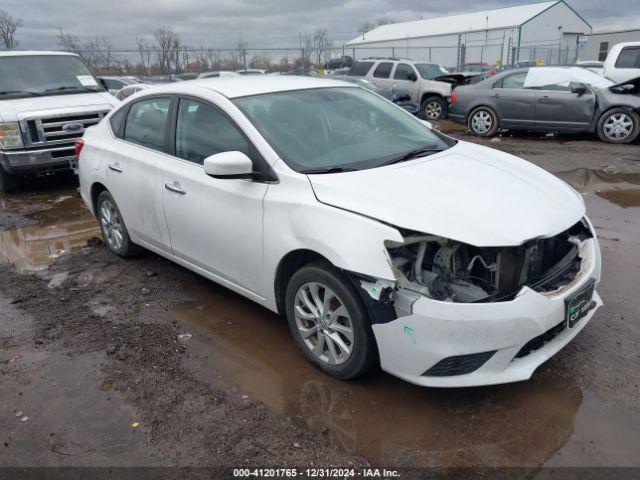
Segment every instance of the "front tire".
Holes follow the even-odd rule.
[[[133,243],[130,238],[122,217],[114,199],[108,191],[104,191],[98,196],[97,203],[97,215],[101,230],[104,242],[112,253],[125,258],[135,255],[141,252],[141,248]]]
[[[479,136],[489,137],[494,135],[497,131],[499,126],[498,123],[498,118],[495,112],[490,107],[479,107],[474,109],[469,116],[468,123],[468,127],[472,134]]]
[[[8,173],[0,164],[0,193],[12,193],[18,190],[20,183],[19,178],[15,175]]]
[[[423,118],[430,121],[436,121],[445,118],[447,113],[447,103],[441,98],[436,96],[427,98],[422,102],[421,109],[421,113]]]
[[[622,108],[613,108],[602,115],[597,124],[597,132],[600,139],[605,142],[612,143],[617,143],[624,144],[633,142],[637,138],[640,133],[640,116],[635,112]]]
[[[285,295],[286,315],[292,335],[308,360],[333,377],[340,379],[350,379],[361,375],[373,367],[377,361],[377,348],[370,322],[365,308],[355,289],[340,272],[326,263],[318,262],[303,267],[292,276],[288,284]]]

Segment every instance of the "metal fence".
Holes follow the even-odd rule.
[[[161,75],[220,70],[237,70],[247,68],[257,68],[273,71],[288,71],[300,68],[322,68],[329,59],[349,56],[356,60],[373,57],[405,58],[420,61],[438,63],[453,69],[463,69],[465,64],[478,63],[512,65],[517,62],[528,61],[548,65],[573,64],[578,57],[577,48],[557,42],[538,42],[534,44],[514,45],[510,38],[500,42],[468,43],[459,42],[453,45],[393,46],[367,46],[351,47],[345,46],[326,48],[321,51],[297,47],[289,48],[181,48],[171,52],[154,49],[140,49],[76,50],[97,74]]]

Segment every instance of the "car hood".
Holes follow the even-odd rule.
[[[6,99],[0,100],[0,120],[6,122],[19,120],[26,116],[32,117],[38,115],[46,116],[50,114],[67,113],[74,113],[78,111],[84,111],[109,109],[118,104],[118,100],[110,94],[106,92],[97,92],[93,93],[72,94],[64,95],[53,95],[38,97],[32,97],[13,99]]]
[[[560,179],[524,160],[496,150],[464,142],[458,142],[455,146],[441,153],[398,164],[360,171],[308,176],[317,199],[323,203],[370,217],[401,228],[445,237],[477,246],[515,246],[535,238],[553,236],[567,229],[579,221],[585,214],[584,202],[579,194]]]

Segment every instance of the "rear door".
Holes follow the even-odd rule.
[[[489,93],[489,99],[490,103],[495,109],[498,116],[501,127],[510,128],[525,128],[534,126],[535,118],[536,94],[535,90],[523,88],[527,72],[518,72],[506,76],[495,82],[492,89]]]
[[[378,87],[382,89],[386,89],[393,86],[394,81],[391,77],[391,73],[394,65],[393,62],[381,61],[383,62],[378,63],[374,69],[372,74],[371,81]]]
[[[393,82],[398,90],[404,90],[410,93],[412,101],[420,103],[419,93],[418,88],[420,83],[416,80],[419,78],[418,74],[410,64],[402,62],[396,64],[395,68],[392,75],[393,79]]]
[[[106,172],[108,187],[116,202],[129,232],[135,240],[139,239],[155,247],[168,251],[170,247],[169,236],[162,206],[162,173],[167,156],[167,132],[168,118],[172,97],[165,95],[148,97],[132,103],[127,113],[123,127],[116,135],[116,139],[109,146],[110,151],[106,157]]]

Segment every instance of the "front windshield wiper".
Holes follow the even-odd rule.
[[[300,171],[300,173],[307,174],[323,174],[338,173],[356,171],[357,169],[349,167],[330,167],[326,168],[310,169]]]
[[[446,149],[438,148],[434,145],[429,145],[412,150],[401,155],[393,158],[381,164],[380,166],[383,166],[395,164],[415,158],[417,158],[444,151]]]
[[[6,90],[4,91],[0,91],[0,95],[11,95],[16,94],[34,96],[41,96],[42,94],[38,92],[29,91],[13,90]]]
[[[53,88],[47,89],[43,92],[46,93],[50,93],[67,91],[71,90],[75,90],[82,93],[87,92],[97,92],[98,90],[93,89],[83,86],[62,86],[60,87]]]

